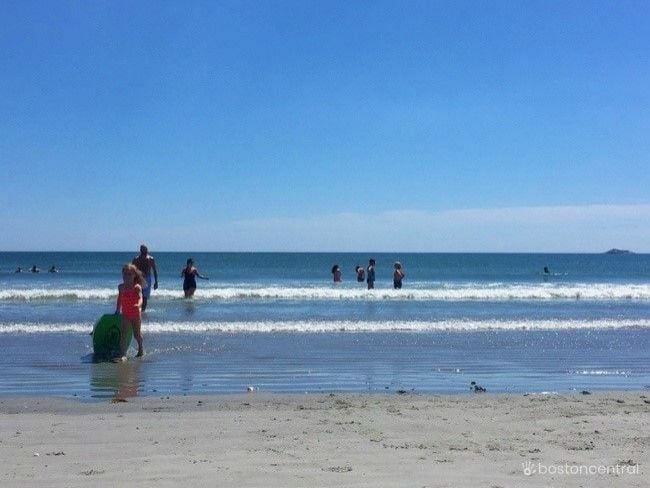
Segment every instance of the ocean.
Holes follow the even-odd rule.
[[[137,252],[119,253],[0,252],[0,370],[0,396],[51,395],[88,399],[138,395],[240,393],[250,388],[266,392],[469,393],[472,380],[492,392],[533,393],[608,390],[650,390],[650,254],[453,254],[369,253],[168,253],[152,251],[159,269],[159,289],[154,291],[142,319],[146,356],[119,364],[94,361],[90,333],[100,315],[114,312],[122,265],[132,259]],[[195,298],[184,300],[180,272],[189,256],[208,281],[199,280]],[[377,259],[375,290],[355,281],[355,265],[366,266],[370,257]],[[393,262],[400,261],[406,274],[402,290],[392,289]],[[334,284],[330,270],[335,263],[341,267],[344,282]],[[42,272],[27,272],[35,264]],[[54,264],[60,272],[46,272]],[[25,272],[13,273],[19,265]]]

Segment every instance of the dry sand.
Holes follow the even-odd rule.
[[[87,403],[56,399],[0,399],[0,486],[164,486],[301,487],[325,486],[410,487],[625,486],[644,487],[649,485],[650,394],[617,392],[588,395],[464,395],[458,396],[380,395],[263,395],[258,392],[247,395],[131,398],[125,403]]]

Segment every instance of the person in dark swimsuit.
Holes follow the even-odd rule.
[[[331,272],[332,272],[333,277],[333,281],[338,283],[342,281],[342,275],[339,264],[335,264],[332,268]]]
[[[374,289],[375,275],[375,260],[371,258],[368,265],[367,270],[366,279],[367,283],[367,287],[370,291],[370,289]]]
[[[363,283],[365,280],[365,269],[361,266],[357,265],[355,268],[356,278],[357,276],[357,282]]]
[[[400,262],[395,262],[394,267],[394,289],[401,289],[402,287],[402,281],[405,277],[406,276],[402,269],[402,266]]]
[[[192,258],[188,258],[186,266],[181,272],[181,275],[184,279],[183,285],[183,289],[185,298],[189,298],[193,297],[197,287],[196,281],[196,277],[207,280],[210,278],[200,275],[200,274],[197,268],[194,267],[194,263]]]

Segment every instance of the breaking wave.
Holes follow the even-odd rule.
[[[322,333],[345,332],[388,332],[407,331],[414,332],[447,331],[525,330],[611,329],[622,328],[650,328],[650,320],[535,320],[472,320],[452,319],[437,321],[257,321],[235,322],[212,321],[190,322],[145,322],[143,327],[147,334],[190,333],[209,333],[213,332],[228,333]],[[0,334],[91,333],[94,323],[0,323]]]
[[[363,301],[382,300],[405,301],[500,301],[519,300],[523,301],[574,300],[604,301],[619,300],[650,300],[650,284],[531,284],[473,283],[471,284],[438,284],[403,290],[383,289],[368,290],[361,288],[327,287],[282,287],[278,286],[258,287],[254,286],[202,288],[196,291],[195,299],[207,301],[257,301],[272,300],[295,301]],[[57,301],[114,301],[117,294],[116,288],[68,289],[45,288],[43,289],[16,289],[0,291],[0,301],[8,302]],[[158,289],[152,293],[159,300],[175,300],[182,299],[181,291],[175,289]]]

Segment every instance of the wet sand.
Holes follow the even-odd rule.
[[[257,392],[234,396],[150,397],[92,403],[50,398],[0,398],[0,485],[5,486],[175,486],[181,483],[203,486],[261,487],[346,486],[484,487],[553,486],[581,487],[646,486],[650,471],[650,394],[643,391],[561,395],[500,395],[484,394],[445,396],[431,395],[270,395]]]

